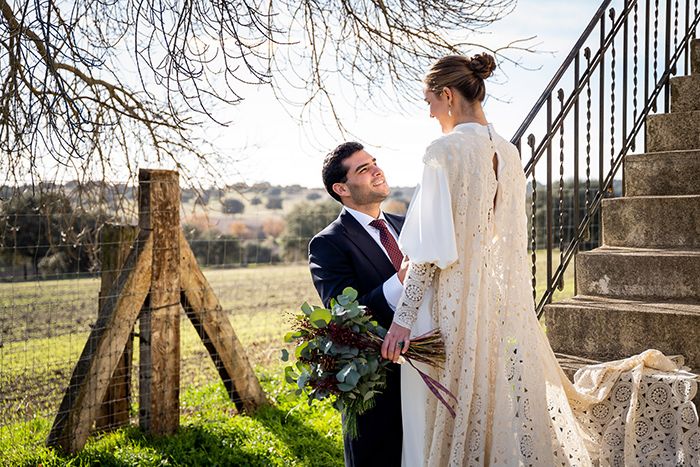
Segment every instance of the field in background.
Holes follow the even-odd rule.
[[[0,326],[3,338],[0,349],[0,449],[4,443],[33,443],[43,444],[74,365],[80,355],[97,312],[98,278],[63,280],[0,284]],[[298,411],[301,403],[306,411],[315,411],[332,420],[331,425],[322,426],[334,440],[327,448],[334,453],[340,448],[339,418],[329,405],[308,409],[302,400],[287,400],[289,389],[283,382],[280,371],[279,350],[283,345],[282,338],[289,328],[288,319],[304,301],[320,305],[306,264],[296,264],[227,269],[205,269],[205,274],[230,317],[233,326],[259,376],[263,379],[268,393],[274,393],[272,399],[280,404],[276,410]],[[229,418],[236,409],[227,399],[214,365],[190,322],[183,314],[181,318],[181,412],[183,424],[207,423],[207,417],[214,417],[217,410],[226,412]],[[538,294],[544,289],[545,253],[538,251]],[[201,405],[190,401],[206,398],[206,394],[215,394],[214,410],[202,411]],[[556,294],[557,299],[573,295],[573,275],[570,270],[565,279],[565,290]],[[234,417],[225,424],[264,423],[256,419],[243,422],[246,417]],[[285,419],[284,414],[266,412],[265,417]],[[136,424],[137,408],[135,404],[132,409],[132,418]],[[138,348],[136,344],[134,358],[137,369]],[[142,436],[132,429],[129,436]],[[31,446],[23,446],[28,452],[32,452]],[[138,380],[135,371],[131,381]],[[280,450],[270,456],[281,456]],[[311,420],[298,423],[316,423]]]

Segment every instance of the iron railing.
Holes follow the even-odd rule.
[[[563,289],[565,270],[576,252],[597,246],[600,241],[600,208],[602,199],[612,194],[625,154],[645,149],[645,118],[659,108],[669,112],[671,75],[690,73],[690,44],[699,22],[698,1],[662,0],[604,0],[577,42],[511,140],[522,153],[524,138],[529,149],[529,159],[525,165],[525,174],[531,182],[531,207],[530,246],[531,250],[533,295],[539,317],[557,289]],[[546,289],[540,294],[536,293],[537,249],[546,249]],[[557,196],[553,179],[555,149],[558,153]],[[544,190],[544,203],[537,192]],[[535,177],[544,173],[544,182]],[[590,174],[597,169],[597,177]]]

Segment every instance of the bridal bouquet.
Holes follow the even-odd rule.
[[[365,307],[356,302],[358,291],[347,287],[341,295],[331,301],[330,309],[314,306],[304,303],[301,308],[302,314],[295,315],[291,331],[285,337],[285,342],[296,343],[295,351],[296,363],[285,368],[285,379],[290,383],[297,385],[297,396],[307,390],[308,403],[334,396],[333,406],[344,413],[345,430],[352,436],[356,436],[356,418],[374,405],[374,396],[385,388],[387,367],[391,362],[381,357],[381,346],[387,331],[371,318]],[[409,350],[401,357],[415,367],[431,390],[454,416],[453,410],[445,400],[440,391],[454,398],[445,387],[413,365],[414,361],[440,367],[445,359],[444,344],[438,331],[435,330],[411,340]],[[282,361],[289,361],[289,351],[282,349]]]

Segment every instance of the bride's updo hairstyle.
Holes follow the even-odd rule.
[[[486,93],[484,80],[491,76],[496,67],[495,57],[487,53],[481,53],[470,58],[458,55],[453,55],[442,57],[433,64],[424,78],[424,82],[429,90],[440,96],[445,86],[459,91],[465,99],[471,102],[476,101],[483,101]]]

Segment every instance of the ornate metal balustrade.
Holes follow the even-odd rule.
[[[529,189],[531,198],[531,242],[533,295],[539,317],[557,289],[564,287],[564,273],[576,251],[597,246],[600,238],[600,208],[603,197],[612,195],[626,153],[645,151],[645,117],[659,109],[669,112],[670,76],[690,74],[690,44],[700,20],[697,0],[604,0],[601,5],[553,78],[511,140],[528,160],[525,166],[525,174],[531,182]],[[546,250],[546,290],[537,294],[536,269],[538,249]],[[553,181],[554,169],[558,169],[558,181]],[[536,176],[545,175],[544,182],[538,182]]]

